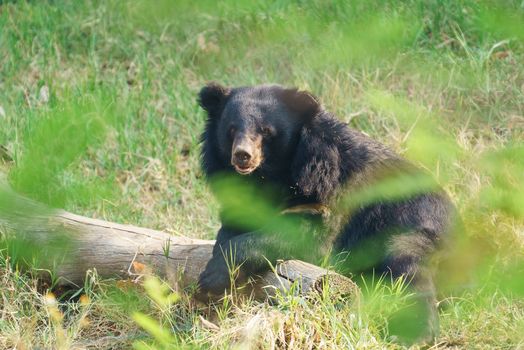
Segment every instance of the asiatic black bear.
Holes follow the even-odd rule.
[[[396,278],[404,276],[427,303],[427,313],[421,316],[429,334],[434,334],[438,328],[431,271],[426,262],[452,227],[453,207],[446,195],[430,181],[431,177],[380,143],[349,127],[323,108],[311,93],[274,85],[228,88],[212,82],[200,91],[199,103],[209,116],[203,136],[202,163],[203,169],[222,205],[222,226],[218,233],[213,257],[200,277],[199,288],[205,293],[222,294],[230,285],[228,266],[232,260],[240,267],[239,279],[255,275],[269,268],[269,263],[275,264],[277,259],[301,259],[315,263],[328,253],[334,256],[349,252],[341,268],[344,272],[363,273],[371,271],[389,273]],[[267,211],[252,204],[260,194],[260,201],[269,202]],[[214,180],[228,177],[235,179],[239,185],[227,186],[227,182]],[[253,195],[244,202],[237,198],[246,198],[243,193],[250,188]],[[257,209],[265,213],[263,218],[255,218]],[[295,224],[285,225],[284,218]],[[412,186],[419,179],[422,186]]]

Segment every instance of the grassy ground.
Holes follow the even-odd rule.
[[[271,82],[308,89],[318,95],[326,107],[352,126],[380,140],[432,172],[454,200],[468,229],[451,253],[454,262],[445,269],[441,299],[441,335],[435,348],[524,348],[524,296],[522,257],[524,250],[524,153],[521,146],[524,135],[524,6],[520,1],[482,2],[470,0],[346,1],[197,2],[145,1],[56,1],[0,1],[0,166],[11,185],[21,193],[53,206],[88,216],[159,229],[186,236],[212,238],[218,227],[217,205],[205,185],[198,163],[199,137],[205,119],[194,98],[200,87],[211,79],[235,86]],[[384,331],[396,304],[391,302],[399,286],[371,285],[365,299],[344,303],[320,297],[312,301],[284,295],[278,307],[255,303],[231,296],[213,310],[201,309],[184,293],[174,304],[141,288],[130,288],[92,276],[74,302],[38,292],[37,281],[19,272],[8,251],[3,250],[0,268],[0,348],[127,348],[139,340],[160,348],[181,347],[254,348],[396,348]],[[129,317],[136,310],[163,324],[148,331],[151,321]]]

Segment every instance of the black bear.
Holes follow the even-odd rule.
[[[199,104],[208,114],[206,127],[202,137],[202,166],[208,180],[229,177],[239,180],[231,183],[252,185],[251,192],[270,203],[268,211],[236,199],[247,187],[226,186],[223,181],[212,182],[212,187],[222,206],[222,226],[218,232],[212,258],[200,276],[199,287],[203,293],[220,295],[230,286],[229,259],[239,266],[239,278],[246,278],[266,270],[279,259],[302,259],[315,263],[325,254],[336,256],[348,252],[341,269],[351,273],[380,272],[389,273],[396,278],[403,275],[426,300],[429,312],[427,319],[430,335],[438,329],[431,272],[427,267],[427,260],[450,230],[452,225],[453,207],[446,195],[430,179],[425,173],[380,143],[349,127],[323,108],[316,97],[307,92],[275,85],[229,88],[211,82],[199,92]],[[265,219],[253,218],[256,210],[266,212]],[[286,225],[281,218],[288,218],[297,225]]]

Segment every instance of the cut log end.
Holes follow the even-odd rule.
[[[254,290],[257,298],[268,297],[273,297],[279,293],[287,293],[294,287],[295,291],[303,295],[318,294],[328,293],[329,295],[334,297],[355,295],[358,291],[357,285],[349,278],[327,269],[323,268],[298,260],[288,260],[279,262],[274,270],[268,272],[264,275],[256,282]]]

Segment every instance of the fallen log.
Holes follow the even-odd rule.
[[[143,273],[145,267],[160,276],[183,286],[197,283],[198,277],[211,257],[214,241],[175,236],[164,232],[88,218],[63,211],[57,211],[35,214],[35,204],[23,200],[12,209],[0,203],[0,232],[2,226],[18,233],[23,231],[23,236],[44,249],[51,244],[57,236],[65,237],[68,243],[60,251],[61,258],[53,262],[53,275],[59,285],[82,285],[88,270],[95,270],[100,277],[126,279],[135,278]],[[298,291],[303,294],[322,291],[327,286],[331,293],[349,295],[356,292],[357,286],[348,278],[323,268],[297,260],[279,262],[274,270],[263,274],[251,287],[257,299],[273,295],[278,290],[288,290],[296,281],[299,285]]]

